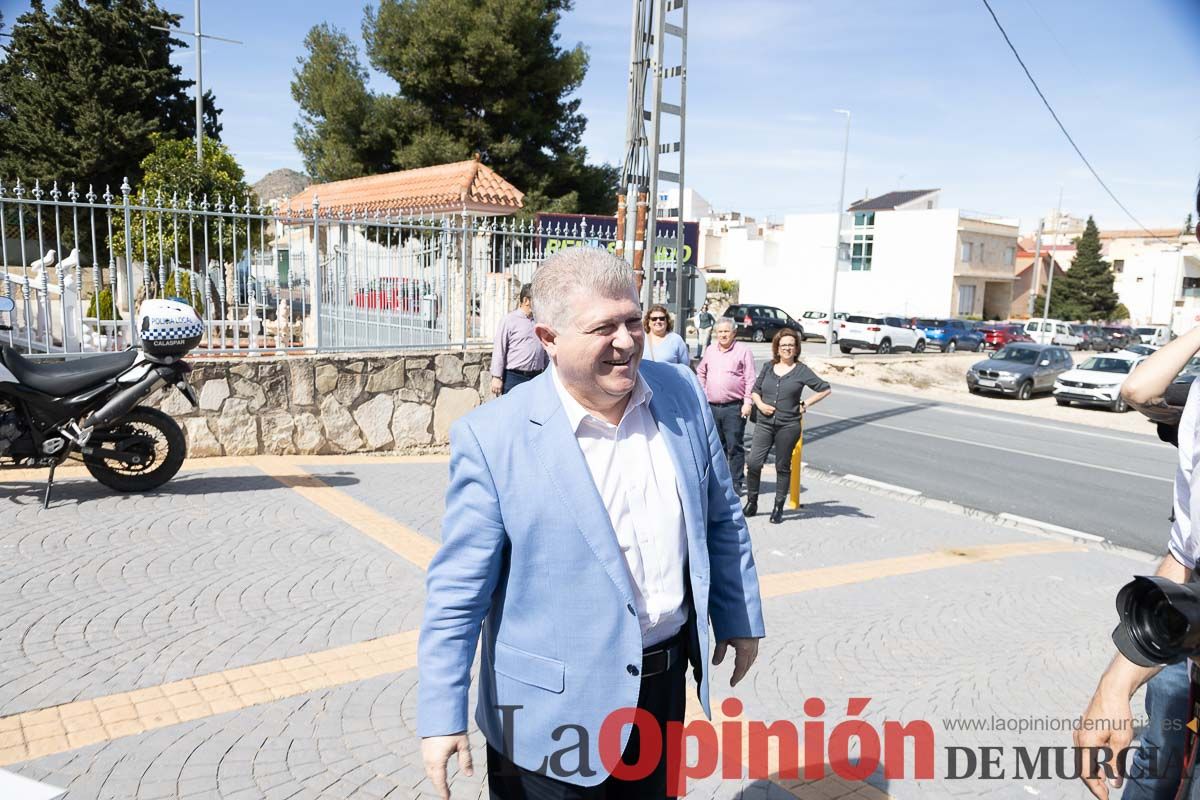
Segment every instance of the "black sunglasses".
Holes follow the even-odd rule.
[[[666,321],[668,317],[660,316],[652,316],[649,318],[651,322],[662,321]]]

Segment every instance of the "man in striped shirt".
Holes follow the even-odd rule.
[[[756,378],[753,355],[747,346],[736,341],[734,320],[722,317],[716,324],[714,330],[716,342],[708,346],[697,370],[697,376],[709,402],[737,493],[742,494],[745,462],[744,438],[746,421],[752,408],[751,395]]]
[[[514,387],[534,378],[543,371],[547,364],[547,356],[534,330],[531,284],[524,284],[520,290],[518,307],[503,318],[495,336],[490,370],[492,394],[496,396],[507,393]]]

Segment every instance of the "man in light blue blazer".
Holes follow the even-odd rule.
[[[428,571],[426,609],[420,637],[418,726],[426,774],[444,799],[449,797],[446,762],[457,754],[461,771],[474,774],[467,739],[469,674],[482,631],[476,721],[487,739],[489,787],[493,798],[662,798],[668,796],[665,751],[650,743],[642,760],[641,741],[665,736],[667,723],[683,720],[687,663],[691,663],[704,713],[709,714],[709,631],[716,643],[711,664],[720,664],[730,646],[736,654],[731,686],[748,673],[765,633],[756,571],[745,521],[705,396],[691,371],[678,365],[640,362],[645,336],[630,266],[599,249],[575,248],[548,258],[536,272],[532,291],[538,335],[552,362],[547,372],[467,415],[452,427],[450,474],[441,546]],[[620,748],[601,748],[601,727],[613,711],[638,708],[653,725],[621,725]],[[623,773],[616,758],[638,769]]]

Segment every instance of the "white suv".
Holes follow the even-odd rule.
[[[829,331],[828,311],[807,310],[802,313],[801,321],[805,328],[805,338],[817,338],[825,341]],[[847,315],[842,312],[836,312],[833,339],[834,344],[838,341],[837,322],[845,319]]]
[[[910,350],[917,353],[925,351],[926,342],[923,334],[909,326],[905,320],[899,317],[879,314],[851,314],[839,323],[838,340],[841,353],[849,353],[854,349],[865,349],[884,354],[900,350]]]

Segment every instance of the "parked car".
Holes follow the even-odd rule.
[[[1136,328],[1135,332],[1139,337],[1141,342],[1145,344],[1160,347],[1168,343],[1172,338],[1169,326],[1161,325],[1148,326]]]
[[[1083,339],[1071,332],[1070,325],[1064,321],[1052,319],[1036,319],[1025,322],[1025,331],[1037,343],[1059,345],[1071,349],[1079,349]]]
[[[1156,352],[1159,348],[1155,346],[1147,344],[1131,344],[1122,350],[1117,352],[1117,355],[1126,354],[1132,354],[1142,356],[1148,356]]]
[[[1080,349],[1100,351],[1107,351],[1109,348],[1105,334],[1099,326],[1084,324],[1072,326],[1073,332],[1084,340]]]
[[[849,353],[854,349],[865,349],[884,354],[899,350],[910,350],[914,352],[924,352],[926,345],[926,340],[923,334],[910,326],[901,317],[878,314],[849,314],[839,325],[839,347],[842,353]]]
[[[801,318],[801,324],[806,325],[804,335],[808,338],[812,338],[825,341],[828,334],[828,327],[829,323],[827,311],[808,310],[803,312]],[[835,312],[835,320],[844,320],[848,314],[842,312]],[[838,332],[835,327],[833,334],[833,343],[838,342]]]
[[[976,351],[983,349],[985,337],[983,332],[975,328],[972,322],[955,319],[934,318],[932,319],[917,319],[913,324],[914,329],[923,334],[929,346],[935,346],[944,352],[951,352],[961,349]]]
[[[1200,374],[1200,356],[1191,358],[1168,387],[1163,397],[1164,403],[1151,405],[1139,409],[1147,418],[1158,425],[1159,437],[1165,441],[1170,441],[1169,436],[1174,436],[1177,428],[1193,382]]]
[[[1128,410],[1128,405],[1120,393],[1121,386],[1130,373],[1146,356],[1133,353],[1118,352],[1110,354],[1092,356],[1075,368],[1059,376],[1054,385],[1054,394],[1057,404],[1065,406],[1074,403],[1106,407],[1114,412],[1121,413]]]
[[[735,304],[730,306],[723,312],[723,316],[732,318],[735,322],[735,334],[737,338],[746,338],[758,342],[769,341],[777,331],[783,328],[790,328],[797,331],[803,340],[805,332],[802,324],[777,307],[754,304]]]
[[[1104,336],[1108,351],[1115,351],[1123,349],[1128,345],[1140,341],[1140,337],[1130,328],[1122,326],[1100,326]]]
[[[357,290],[350,301],[352,306],[373,310],[416,312],[421,309],[421,295],[429,293],[431,286],[414,279],[388,276],[379,278],[371,282],[365,287]]]
[[[987,359],[971,366],[966,373],[966,380],[969,391],[974,394],[986,391],[1013,395],[1022,400],[1029,400],[1035,392],[1052,390],[1056,378],[1061,374],[1070,370],[1073,365],[1070,354],[1065,348],[1055,345],[1032,343],[1019,343],[1007,345]]]
[[[1004,323],[996,323],[998,324],[982,325],[979,329],[984,335],[984,348],[999,349],[1010,343],[1025,342],[1033,342],[1032,338],[1024,330],[1023,325]]]

